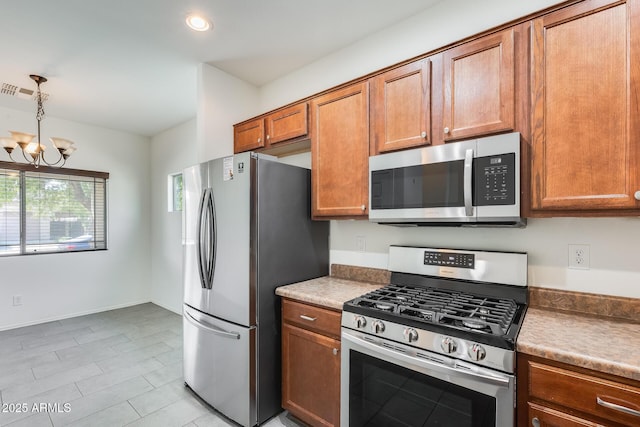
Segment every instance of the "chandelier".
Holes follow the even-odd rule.
[[[57,158],[53,162],[51,158],[47,159],[45,155],[45,146],[41,141],[41,122],[45,115],[43,104],[43,98],[40,87],[41,84],[46,82],[47,78],[37,75],[30,75],[29,77],[36,82],[37,86],[36,100],[37,104],[36,118],[37,122],[37,135],[22,132],[10,131],[11,137],[0,137],[0,142],[12,161],[17,162],[11,155],[15,148],[19,147],[26,162],[38,168],[42,164],[55,167],[62,167],[68,158],[76,149],[73,142],[64,138],[52,137],[49,138],[55,149],[57,149]],[[37,137],[36,141],[32,141]]]

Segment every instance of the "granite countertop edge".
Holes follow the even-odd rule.
[[[384,286],[383,284],[352,280],[328,276],[318,278],[283,286],[276,288],[276,294],[283,297],[324,307],[336,310],[341,310],[345,302]]]
[[[598,317],[583,314],[563,312],[546,308],[529,307],[516,342],[516,350],[521,353],[624,378],[640,381],[640,357],[634,355],[640,354],[640,334],[636,334],[640,324],[635,322]],[[283,297],[335,310],[341,311],[345,302],[384,286],[385,284],[346,279],[332,276],[325,276],[276,288],[276,294]]]
[[[640,381],[640,339],[636,331],[640,328],[640,324],[633,322],[530,307],[527,311],[524,322],[517,339],[516,348],[518,352],[590,370],[633,380]]]

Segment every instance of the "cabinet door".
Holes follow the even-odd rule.
[[[313,218],[342,217],[366,217],[368,205],[368,168],[369,146],[368,98],[368,82],[361,82],[316,98],[311,101],[312,191],[312,214]]]
[[[589,0],[536,19],[533,23],[532,70],[532,209],[553,211],[572,210],[578,211],[640,208],[639,202],[634,199],[634,193],[640,189],[639,169],[640,99],[640,1]]]
[[[259,118],[248,122],[234,126],[234,153],[238,153],[265,147],[264,136],[264,118]]]
[[[516,78],[515,67],[514,29],[509,29],[459,46],[443,52],[443,79],[444,83],[443,128],[444,141],[449,141],[498,132],[515,130],[515,95],[514,86]]]
[[[278,112],[268,115],[265,120],[266,134],[267,145],[273,145],[285,141],[307,135],[308,131],[308,103],[304,102],[278,111]]]
[[[340,413],[340,341],[303,329],[283,323],[282,334],[282,362],[283,366],[282,393],[282,406],[305,422],[313,426],[339,426]]]
[[[532,403],[528,403],[528,407],[529,421],[528,426],[539,427],[601,427],[601,425],[594,422],[573,416],[565,413]]]
[[[430,128],[430,62],[427,58],[386,72],[371,79],[371,125],[372,153],[378,153],[430,144],[429,132]]]

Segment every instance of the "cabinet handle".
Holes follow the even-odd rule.
[[[640,201],[640,191],[636,191],[634,194],[634,198],[639,201]]]
[[[623,406],[608,402],[603,400],[599,397],[596,398],[597,404],[606,408],[625,413],[633,416],[640,417],[640,411]]]
[[[424,130],[421,134],[422,139],[423,138],[426,138],[427,136],[427,134]]]
[[[361,206],[361,210],[364,212],[366,209],[366,205],[364,204],[362,205]]]
[[[444,130],[444,134],[449,134],[450,132],[450,131],[449,127],[445,127]]]
[[[302,315],[298,316],[304,320],[310,321],[312,322],[317,320],[317,318],[312,317],[304,315]]]
[[[266,135],[266,139],[269,140],[270,139],[270,135]]]
[[[539,419],[536,417],[535,416],[532,420],[532,426],[535,427],[540,427],[541,424],[540,423]]]
[[[332,353],[333,351],[333,355],[337,355],[338,354],[338,350],[337,348],[333,348]]]
[[[258,138],[257,141],[259,144],[261,142],[261,138]]]

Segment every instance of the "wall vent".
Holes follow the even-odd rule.
[[[0,94],[17,97],[23,99],[31,100],[35,100],[35,95],[36,91],[31,89],[18,87],[18,86],[7,83],[2,83],[2,86],[0,90]],[[42,92],[42,97],[43,101],[47,101],[49,94],[45,92]]]

